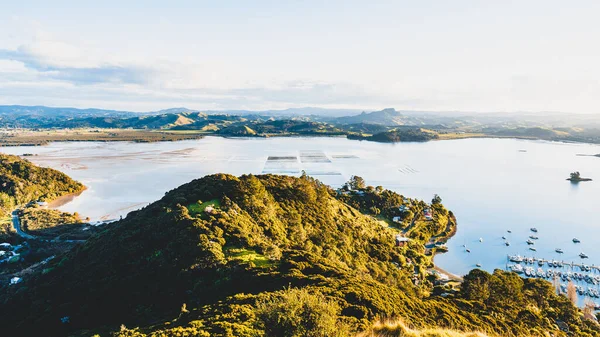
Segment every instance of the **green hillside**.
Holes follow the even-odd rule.
[[[600,328],[585,319],[566,297],[555,295],[552,286],[546,281],[523,279],[514,274],[497,271],[493,275],[477,270],[467,275],[461,290],[455,290],[450,284],[436,285],[435,277],[427,271],[432,264],[423,244],[433,236],[445,237],[456,225],[454,217],[437,199],[434,205],[409,199],[379,187],[364,187],[357,178],[352,189],[336,191],[309,177],[230,175],[218,174],[195,180],[169,192],[160,200],[114,224],[65,255],[54,258],[42,272],[27,276],[21,285],[0,287],[0,322],[4,334],[11,336],[193,336],[299,336],[351,336],[371,329],[379,317],[398,318],[415,329],[438,327],[506,336],[565,336],[558,326],[567,326],[576,336],[599,336]],[[411,218],[396,225],[388,218],[397,214],[399,205],[406,205]],[[404,231],[410,240],[406,246],[396,246],[396,235]],[[433,220],[427,221],[421,217],[423,207],[432,207]]]
[[[16,205],[24,204],[33,201],[50,201],[56,198],[67,194],[79,192],[83,190],[84,186],[61,172],[50,168],[45,168],[37,166],[28,161],[17,156],[0,154],[0,215],[6,216],[13,210]]]

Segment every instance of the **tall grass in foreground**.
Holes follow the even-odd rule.
[[[388,320],[376,322],[370,330],[359,334],[355,337],[493,337],[479,332],[462,332],[458,331],[438,328],[431,328],[420,330],[411,329],[401,320]]]

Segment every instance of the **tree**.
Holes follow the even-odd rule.
[[[485,301],[489,298],[490,294],[490,280],[492,276],[488,273],[479,269],[472,269],[468,274],[464,276],[464,280],[461,289],[461,293],[463,297],[470,300],[474,300]]]
[[[362,177],[358,176],[352,176],[348,182],[347,183],[352,190],[357,190],[365,188],[366,184],[364,179]]]
[[[340,337],[348,335],[347,328],[338,321],[338,316],[340,309],[337,303],[328,300],[324,295],[319,292],[311,293],[306,289],[287,288],[280,295],[269,299],[260,300],[257,304],[257,315],[261,322],[265,330],[265,337]]]
[[[435,194],[431,202],[433,206],[434,205],[441,204],[442,202],[442,198],[437,194]]]

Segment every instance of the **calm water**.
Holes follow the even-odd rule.
[[[429,200],[437,193],[458,218],[459,231],[449,243],[450,252],[436,257],[437,264],[453,273],[463,274],[480,262],[488,271],[505,266],[506,253],[578,261],[581,250],[589,255],[588,264],[600,264],[600,227],[598,214],[600,198],[600,158],[575,156],[580,153],[591,154],[600,153],[600,146],[503,139],[473,139],[419,143],[387,144],[353,141],[342,138],[300,138],[232,139],[209,137],[202,140],[148,144],[126,143],[56,143],[42,147],[21,147],[1,148],[2,152],[14,154],[34,153],[39,155],[30,158],[34,163],[55,168],[84,183],[89,188],[83,194],[60,208],[66,211],[76,211],[95,220],[116,218],[159,198],[167,191],[193,179],[210,173],[224,172],[236,175],[247,173],[273,173],[298,174],[303,170],[329,184],[338,187],[352,175],[361,175],[372,185],[380,185],[408,196]],[[564,180],[574,170],[598,180],[574,185]],[[537,253],[529,252],[526,242],[530,227],[538,227]],[[502,235],[506,235],[511,244],[510,248],[503,246]],[[573,236],[582,239],[580,246],[571,242]],[[562,257],[553,251],[561,247],[565,253]],[[463,243],[472,250],[471,254],[464,252]]]

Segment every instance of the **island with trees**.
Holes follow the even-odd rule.
[[[579,171],[577,171],[571,173],[569,178],[567,178],[567,180],[572,182],[573,183],[577,183],[581,182],[592,181],[592,179],[590,178],[586,178],[582,177]]]

